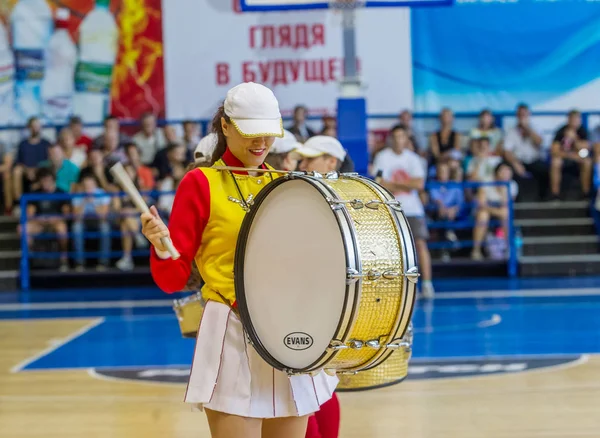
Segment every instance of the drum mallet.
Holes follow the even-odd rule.
[[[121,163],[117,163],[110,168],[110,172],[121,187],[130,197],[140,213],[145,213],[150,211],[147,205],[127,172]],[[167,250],[174,261],[181,257],[178,251],[177,251],[169,237],[161,237],[161,242]]]

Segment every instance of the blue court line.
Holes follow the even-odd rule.
[[[484,308],[464,301],[459,305],[444,303],[416,307],[413,320],[416,330],[413,348],[413,358],[492,357],[539,355],[559,355],[600,353],[600,300],[590,301],[574,300],[570,297],[560,297],[550,304],[532,301],[489,304]],[[119,367],[169,366],[175,364],[189,364],[193,355],[194,341],[181,338],[177,321],[174,314],[152,315],[131,315],[108,316],[102,323],[25,366],[24,370]],[[494,325],[479,323],[495,319],[494,314],[501,318],[501,322]]]

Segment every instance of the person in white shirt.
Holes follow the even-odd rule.
[[[530,174],[536,182],[540,199],[547,198],[548,192],[549,167],[545,159],[542,147],[542,138],[531,125],[530,120],[530,112],[528,106],[524,104],[520,104],[517,109],[516,115],[517,119],[517,125],[506,131],[503,149],[504,151],[504,157],[514,170],[515,178],[519,184]]]
[[[422,292],[425,298],[433,298],[434,290],[431,280],[432,276],[430,255],[427,245],[429,233],[425,218],[424,208],[419,196],[419,191],[424,189],[426,174],[421,162],[420,157],[409,149],[410,142],[406,130],[401,126],[395,126],[390,134],[392,138],[392,146],[381,151],[375,158],[372,168],[375,175],[381,174],[383,186],[392,192],[397,200],[401,202],[402,207],[409,222],[416,245],[422,278]]]
[[[299,150],[303,146],[290,131],[284,129],[284,136],[281,138],[276,138],[270,149],[265,162],[276,169],[281,170],[293,171],[297,169],[299,162],[303,157],[295,151]],[[315,170],[319,173],[319,168]]]
[[[133,141],[139,146],[141,153],[142,163],[145,165],[151,165],[157,152],[165,147],[167,143],[163,131],[157,128],[155,116],[149,112],[142,115],[140,120],[141,130],[133,136]]]

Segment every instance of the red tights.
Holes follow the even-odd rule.
[[[309,417],[306,438],[338,438],[340,425],[340,408],[339,401],[336,394],[334,393],[332,398],[327,402],[321,406],[321,409]]]

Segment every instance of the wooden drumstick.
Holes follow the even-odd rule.
[[[110,172],[121,187],[131,198],[140,213],[145,213],[150,211],[147,205],[127,172],[121,163],[118,163],[110,168]],[[173,260],[177,260],[180,256],[179,252],[177,251],[169,237],[164,237],[160,239],[162,244],[164,245]]]
[[[250,172],[269,173],[288,174],[292,171],[275,170],[271,169],[249,168],[240,167],[224,166],[214,166],[211,168],[217,170],[237,171]]]

